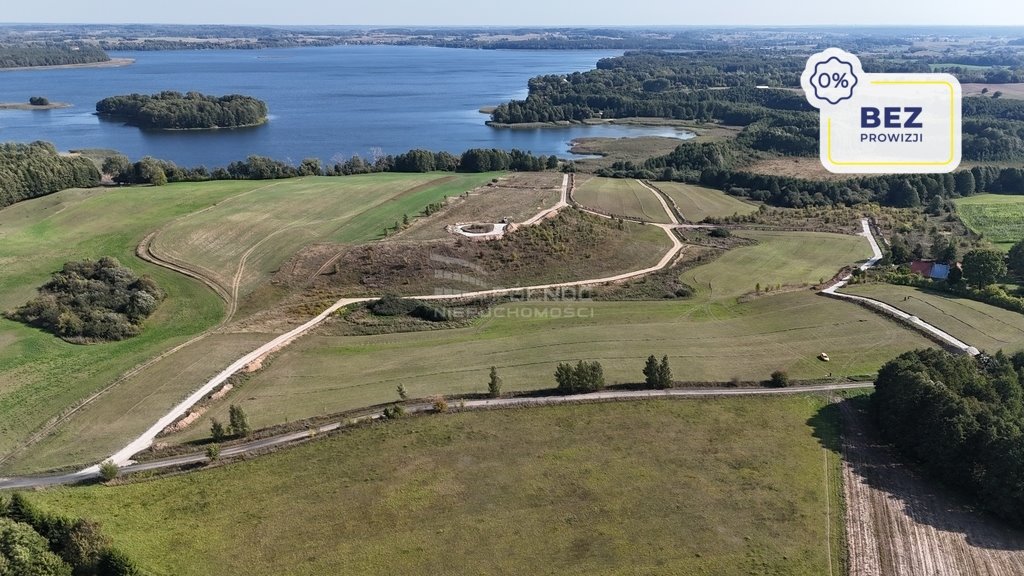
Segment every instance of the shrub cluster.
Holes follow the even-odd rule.
[[[86,260],[66,263],[61,270],[53,274],[52,279],[39,289],[39,296],[6,315],[11,319],[39,327],[71,342],[108,341],[121,340],[138,334],[143,320],[153,312],[166,294],[148,277],[138,277],[132,270],[121,265],[115,258],[106,257],[99,260]]]
[[[594,392],[603,388],[605,384],[602,364],[598,361],[586,362],[581,360],[574,366],[568,363],[558,363],[555,374],[558,391],[565,394],[570,394]]]

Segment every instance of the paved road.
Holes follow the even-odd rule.
[[[648,390],[609,390],[580,395],[531,397],[470,400],[459,403],[459,410],[480,410],[590,402],[600,402],[665,398],[701,398],[739,396],[785,395],[828,392],[857,389],[873,386],[872,383],[865,382],[778,388],[711,388]],[[220,458],[230,458],[306,440],[344,427],[344,422],[333,422],[314,429],[287,433],[225,447],[221,451]],[[60,475],[8,478],[0,478],[0,489],[23,489],[80,483],[98,477],[98,468],[94,467],[82,471]],[[207,462],[205,453],[194,453],[122,466],[122,472],[127,473],[162,469]],[[419,413],[433,411],[430,403],[417,403],[405,406],[408,413]],[[377,411],[347,421],[358,422],[382,418],[382,411]]]

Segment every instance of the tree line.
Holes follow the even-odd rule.
[[[172,91],[165,91],[154,95],[132,94],[105,98],[96,104],[96,111],[100,116],[119,119],[137,127],[155,129],[205,129],[238,127],[258,125],[266,121],[268,110],[265,102],[253,97],[235,94],[218,97],[194,92],[183,93]]]
[[[385,172],[398,172],[415,173],[436,171],[473,173],[495,171],[540,171],[556,168],[561,164],[556,156],[535,155],[520,150],[470,149],[458,156],[442,151],[414,150],[398,155],[380,155],[367,160],[358,155],[324,166],[318,158],[307,158],[297,166],[270,158],[256,155],[211,170],[202,166],[191,168],[180,167],[169,161],[146,157],[134,163],[121,154],[110,157],[103,162],[102,171],[116,182],[124,184],[150,184],[161,185],[170,182],[197,182],[211,180],[255,180],[278,179],[306,176],[339,176]]]
[[[34,506],[21,493],[13,493],[8,499],[0,498],[0,574],[15,576],[141,576],[143,573],[132,559],[115,547],[96,522],[41,511]]]
[[[975,358],[965,355],[955,356],[935,348],[908,352],[885,364],[879,373],[871,400],[872,411],[880,431],[886,439],[945,483],[973,494],[983,506],[995,514],[1018,525],[1024,525],[1024,419],[1024,407],[1021,380],[1024,376],[1024,352],[1008,357],[1000,352],[992,356],[984,355]]]
[[[0,45],[0,69],[5,68],[47,66],[81,64],[104,62],[111,60],[109,56],[101,47],[87,43],[48,42],[46,43],[16,44]]]
[[[45,195],[68,188],[85,188],[98,186],[100,179],[100,173],[91,161],[83,157],[61,156],[51,144],[44,142],[34,142],[30,144],[7,143],[0,144],[0,209],[19,201]]]

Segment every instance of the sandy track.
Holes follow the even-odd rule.
[[[843,424],[842,446],[844,488],[850,576],[1018,576],[1024,573],[1024,533],[1006,527],[997,521],[966,507],[953,495],[920,477],[903,463],[901,457],[879,441],[864,415],[849,401],[839,403]]]

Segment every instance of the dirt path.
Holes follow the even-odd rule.
[[[843,423],[842,446],[844,488],[850,576],[1019,576],[1024,573],[1024,534],[964,506],[956,497],[922,478],[902,463],[902,459],[876,437],[864,414],[850,400],[839,403]]]
[[[662,194],[658,190],[641,180],[637,180],[638,183],[652,193],[660,202],[665,212],[670,217],[670,223],[674,225],[679,225],[680,223],[675,214],[675,211],[671,209]]]

